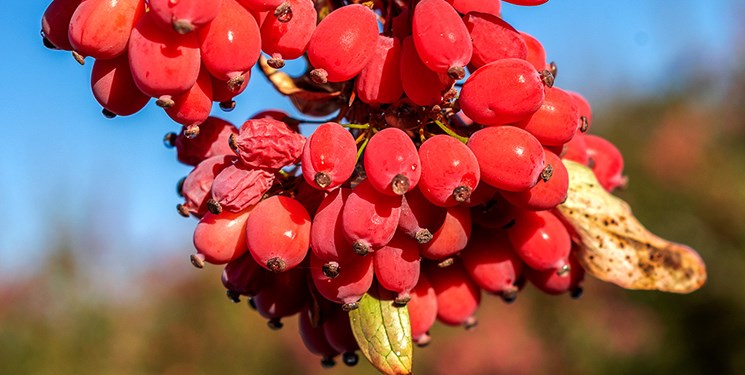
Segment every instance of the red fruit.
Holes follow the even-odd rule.
[[[421,175],[421,164],[416,147],[406,132],[397,128],[386,128],[375,134],[370,140],[366,149],[364,159],[364,166],[368,181],[377,191],[391,196],[402,195],[416,187]]]
[[[70,44],[68,36],[70,21],[75,11],[82,0],[53,0],[46,9],[42,17],[41,25],[42,27],[41,33],[45,47],[71,51],[73,48]]]
[[[512,4],[526,6],[535,6],[543,4],[547,2],[549,0],[502,0],[504,1]]]
[[[184,126],[189,132],[198,131],[198,126],[205,121],[209,117],[212,106],[212,82],[211,77],[204,67],[200,71],[197,81],[189,90],[172,98],[172,102],[166,103],[159,101],[159,104],[166,106],[165,110],[169,117],[176,122]]]
[[[506,302],[512,302],[516,297],[518,289],[516,285],[522,274],[523,265],[522,261],[513,250],[508,238],[503,231],[479,230],[474,232],[465,250],[461,253],[460,257],[466,270],[473,281],[481,288],[488,292],[499,294]]]
[[[579,125],[578,130],[584,133],[588,131],[592,123],[592,112],[591,107],[589,103],[581,94],[571,91],[567,91],[568,94],[571,95],[578,109],[580,117],[580,121]]]
[[[529,267],[538,270],[560,269],[566,265],[566,261],[571,249],[571,241],[569,233],[561,221],[549,211],[523,211],[516,218],[515,225],[507,230],[508,237],[516,253]]]
[[[322,201],[314,218],[311,230],[310,240],[311,248],[316,257],[326,262],[335,262],[335,267],[357,256],[352,250],[352,246],[346,239],[343,232],[342,209],[352,190],[343,187],[331,191]]]
[[[321,125],[309,136],[302,153],[302,167],[303,176],[310,185],[318,189],[332,190],[351,177],[355,167],[357,155],[357,148],[354,138],[348,130],[337,123],[330,122]]]
[[[481,180],[499,189],[509,191],[521,191],[529,189],[537,183],[545,167],[545,158],[543,149],[539,142],[529,133],[524,130],[510,126],[500,126],[496,127],[488,127],[475,132],[468,141],[468,146],[477,159],[481,173]]]
[[[301,156],[306,137],[293,131],[283,122],[268,118],[247,120],[241,127],[237,136],[231,137],[231,146],[244,164],[251,167],[272,170],[278,170],[288,165],[297,163]]]
[[[220,108],[224,111],[232,111],[235,107],[235,102],[233,99],[245,90],[249,82],[251,75],[250,71],[244,74],[243,82],[239,87],[232,86],[230,81],[220,80],[211,75],[212,85],[212,101],[220,103]]]
[[[191,214],[198,218],[202,217],[207,213],[208,209],[207,205],[208,201],[212,197],[211,193],[212,185],[216,177],[221,171],[234,163],[236,158],[231,155],[216,155],[200,162],[188,175],[181,186],[180,191],[185,200],[185,204],[180,204],[176,207],[181,215],[187,217]]]
[[[506,22],[497,16],[499,14],[474,13],[470,13],[463,16],[463,21],[467,28],[471,36],[473,45],[473,54],[470,63],[477,68],[497,60],[507,58],[511,58],[526,59],[528,53],[526,44],[521,37],[519,32]]]
[[[412,37],[418,54],[424,64],[431,70],[437,73],[447,73],[452,79],[462,79],[465,75],[465,66],[469,63],[473,50],[470,36],[466,27],[455,9],[443,0],[422,0],[415,6],[412,22]]]
[[[208,202],[208,208],[214,213],[224,210],[235,212],[240,211],[248,207],[256,205],[273,184],[275,177],[273,173],[260,169],[255,169],[245,166],[240,163],[234,163],[224,169],[216,176],[212,185],[212,201]]]
[[[247,78],[246,74],[258,60],[261,50],[261,40],[259,28],[253,16],[244,8],[234,0],[222,0],[222,4],[216,18],[211,22],[198,30],[202,60],[208,71],[215,77],[221,80],[229,81],[229,85],[237,90]]]
[[[227,290],[227,296],[236,303],[240,302],[240,295],[252,297],[256,296],[261,290],[265,283],[265,278],[269,277],[266,271],[259,265],[255,261],[250,254],[246,254],[226,264],[221,277],[222,284]]]
[[[348,242],[353,244],[352,249],[356,254],[364,255],[386,245],[394,236],[400,216],[401,197],[394,197],[382,194],[372,187],[369,181],[365,180],[355,187],[344,205],[342,213],[344,234]]]
[[[512,204],[522,209],[535,211],[551,209],[565,201],[567,197],[569,179],[567,170],[559,157],[550,151],[545,151],[546,166],[552,168],[551,177],[547,180],[539,180],[537,184],[530,189],[519,192],[510,192],[504,191],[501,195]]]
[[[363,5],[355,4],[341,7],[333,11],[320,22],[310,39],[307,50],[310,63],[315,69],[311,74],[314,80],[320,83],[331,82],[341,82],[351,79],[361,71],[374,55],[378,39],[378,27],[375,13],[369,8]]]
[[[309,300],[307,284],[307,270],[300,268],[296,268],[280,273],[266,273],[264,284],[260,291],[256,296],[252,298],[257,310],[262,317],[269,319],[268,324],[271,329],[278,329],[282,327],[281,319],[295,314],[301,311]]]
[[[351,328],[349,313],[341,309],[337,306],[329,311],[330,313],[325,321],[323,322],[322,327],[324,334],[333,349],[343,354],[345,364],[352,366],[357,363],[358,358],[355,352],[359,347]]]
[[[373,268],[373,260],[371,256],[354,258],[348,262],[340,265],[338,274],[334,277],[330,277],[325,274],[323,269],[324,262],[311,253],[310,268],[310,272],[315,286],[322,296],[330,301],[341,304],[343,309],[347,311],[357,308],[359,299],[369,290],[372,285],[374,273]]]
[[[447,325],[455,326],[464,325],[468,328],[473,327],[476,323],[474,316],[473,316],[479,305],[481,297],[480,290],[476,284],[472,281],[460,262],[457,262],[449,266],[442,268],[435,265],[429,264],[425,268],[426,275],[432,286],[436,294],[437,300],[437,319]]]
[[[420,273],[420,260],[418,243],[402,234],[398,233],[387,245],[377,250],[373,254],[373,258],[374,272],[377,280],[383,288],[398,293],[394,301],[400,305],[406,304],[411,299],[409,292],[416,286]]]
[[[556,87],[551,88],[546,88],[544,101],[539,110],[529,117],[515,124],[517,126],[529,132],[535,136],[541,144],[549,146],[560,146],[570,141],[577,131],[580,119],[580,115],[574,100],[570,94]]]
[[[472,227],[470,211],[467,207],[456,206],[447,208],[447,213],[442,224],[433,235],[432,240],[424,244],[420,245],[420,254],[428,259],[439,260],[444,259],[458,253],[466,247],[470,236]]]
[[[572,254],[564,263],[569,265],[569,269],[558,270],[552,269],[551,270],[539,271],[528,268],[526,270],[526,276],[529,281],[539,289],[545,293],[553,295],[557,295],[569,292],[576,298],[581,296],[582,290],[580,285],[584,279],[585,271]]]
[[[129,61],[133,78],[138,88],[147,95],[158,98],[165,95],[167,100],[171,96],[180,94],[190,89],[195,83],[199,74],[201,63],[197,37],[193,34],[181,35],[164,30],[157,26],[151,15],[145,13],[139,20],[132,32],[128,46]]]
[[[544,83],[541,75],[528,61],[512,58],[508,58],[495,61],[481,67],[472,73],[463,85],[459,99],[459,102],[464,113],[479,124],[490,126],[507,124],[522,120],[528,117],[539,109],[544,99]]]
[[[466,201],[479,183],[481,174],[479,168],[479,162],[473,152],[461,142],[447,135],[437,135],[426,140],[419,148],[419,155],[422,166],[422,171],[419,186],[421,192],[433,204],[443,207],[450,207]]]
[[[251,216],[246,223],[246,245],[256,261],[264,267],[273,272],[281,272],[291,269],[301,263],[308,252],[309,247],[311,223],[309,215],[303,206],[294,199],[282,196],[272,196],[257,204]]]
[[[374,106],[393,103],[401,97],[403,93],[403,88],[401,82],[400,64],[401,56],[401,48],[400,41],[397,39],[380,35],[373,55],[371,59],[359,74],[356,81],[355,86],[358,97],[364,102]]]
[[[410,295],[411,298],[407,305],[412,331],[412,340],[422,347],[429,343],[430,339],[428,332],[434,323],[437,317],[437,297],[425,273],[421,272],[416,286],[411,290]]]
[[[499,16],[501,8],[501,4],[500,0],[445,0],[449,3],[461,14],[465,14],[473,12],[477,12]]]
[[[71,19],[68,33],[69,41],[75,52],[84,57],[89,56],[99,59],[111,59],[125,52],[127,48],[129,38],[135,24],[145,11],[145,0],[85,0],[77,8]]]
[[[233,152],[229,146],[228,141],[230,135],[238,133],[238,129],[230,122],[214,117],[210,117],[199,125],[199,132],[197,136],[190,138],[183,131],[179,133],[174,142],[177,152],[177,159],[181,162],[188,165],[196,165],[208,158],[219,155],[227,155],[234,156]]]
[[[150,11],[158,22],[165,28],[172,29],[181,34],[185,34],[205,25],[212,21],[217,15],[223,0],[213,0],[209,1],[197,0],[149,0]]]
[[[410,23],[411,19],[409,16],[409,7],[402,7],[399,14],[394,17],[392,23],[392,30],[394,37],[401,41],[405,40],[409,36],[411,35],[411,25]]]
[[[321,203],[329,193],[316,189],[303,180],[297,182],[294,198],[300,202],[306,209],[312,218],[316,215]]]
[[[612,143],[601,137],[594,135],[585,135],[585,140],[587,147],[587,154],[590,159],[590,164],[595,175],[600,183],[607,191],[611,192],[617,188],[622,187],[626,185],[626,179],[623,175],[624,160],[622,154]]]
[[[589,165],[589,157],[587,151],[587,146],[585,138],[585,133],[577,132],[573,138],[566,145],[566,150],[562,158],[565,159],[574,161],[584,165]]]
[[[416,51],[413,39],[408,37],[402,41],[400,64],[400,77],[403,90],[408,98],[417,105],[422,106],[430,106],[439,104],[443,101],[443,97],[451,88],[455,81],[445,74],[438,74],[428,69],[424,64]]]
[[[499,190],[492,186],[485,183],[479,183],[470,196],[469,199],[462,203],[462,205],[467,207],[471,207],[479,205],[484,204],[491,200],[498,191]]]
[[[242,212],[223,212],[219,216],[208,212],[201,219],[197,225],[195,230],[193,239],[197,254],[192,256],[192,262],[197,268],[202,268],[205,262],[213,264],[225,264],[238,258],[247,251],[245,233],[246,222],[250,215],[251,210],[250,208]]]
[[[525,43],[527,48],[527,55],[525,59],[531,64],[539,71],[546,69],[547,65],[547,59],[545,50],[543,46],[540,41],[531,35],[524,32],[520,32],[521,37]]]
[[[304,344],[308,351],[315,355],[321,356],[321,365],[325,368],[329,368],[335,365],[334,357],[340,353],[331,346],[326,336],[322,325],[315,325],[311,319],[311,311],[307,305],[299,312],[299,324],[298,324],[300,336]]]
[[[150,98],[139,90],[133,81],[127,55],[123,54],[116,58],[108,60],[95,60],[91,74],[91,87],[95,98],[104,109],[104,114],[108,117],[113,117],[114,115],[125,116],[131,115],[139,111],[146,105]]]
[[[472,222],[484,228],[501,229],[510,226],[514,221],[515,216],[520,210],[511,204],[498,193],[488,201],[482,204],[471,207],[471,212]]]
[[[281,5],[284,0],[238,0],[240,4],[247,8],[257,11],[262,12],[274,10],[280,5]]]
[[[406,234],[420,243],[428,243],[432,238],[432,234],[441,224],[444,220],[446,214],[446,210],[433,204],[423,196],[419,189],[414,189],[405,195],[402,201],[398,228]]]
[[[285,3],[283,12],[269,12],[266,19],[261,25],[261,47],[263,51],[274,58],[286,60],[296,59],[304,54],[310,39],[315,29],[317,20],[317,13],[311,0],[290,0]]]

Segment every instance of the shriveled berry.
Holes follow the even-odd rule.
[[[181,162],[188,165],[195,165],[208,158],[220,155],[235,155],[230,148],[228,142],[230,135],[238,133],[238,129],[231,123],[222,119],[215,117],[210,117],[199,125],[200,132],[196,137],[188,138],[183,131],[179,133],[174,142],[177,152],[177,159]]]
[[[274,181],[274,174],[265,170],[248,167],[240,163],[235,163],[223,169],[215,178],[211,189],[213,201],[212,204],[217,204],[223,210],[236,212],[257,204],[272,185]]]
[[[355,89],[359,98],[364,102],[374,106],[385,104],[393,103],[401,97],[403,93],[403,89],[400,77],[401,44],[398,39],[380,35],[373,55],[371,59],[360,73],[355,82]]]
[[[278,170],[285,166],[296,163],[300,159],[305,141],[305,137],[293,131],[283,122],[269,118],[247,120],[241,127],[237,136],[231,138],[231,144],[241,161],[247,166],[272,170]]]
[[[194,215],[195,217],[200,218],[206,214],[208,210],[207,203],[212,196],[212,186],[216,176],[223,170],[235,162],[235,157],[231,155],[215,155],[200,162],[189,174],[185,179],[181,188],[181,193],[185,199],[185,203],[178,206],[179,212],[184,216]]]

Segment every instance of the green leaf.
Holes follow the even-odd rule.
[[[365,296],[360,300],[358,309],[350,311],[350,321],[354,335],[362,352],[371,364],[384,374],[393,375],[411,374],[412,364],[412,352],[413,348],[409,315],[407,307],[397,307],[393,301],[394,297],[392,293],[375,284]]]

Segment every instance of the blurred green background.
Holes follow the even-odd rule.
[[[505,17],[545,40],[551,58],[572,47],[596,64],[591,76],[569,66],[579,60],[558,59],[560,70],[557,85],[583,92],[595,106],[592,132],[611,139],[625,155],[629,188],[617,193],[631,204],[638,218],[657,234],[698,249],[708,266],[709,280],[701,290],[689,295],[672,295],[653,292],[628,291],[588,278],[582,299],[545,296],[529,286],[512,306],[487,296],[478,314],[480,325],[472,331],[436,326],[430,347],[415,350],[415,374],[745,374],[745,104],[745,70],[742,32],[726,35],[727,57],[690,50],[665,64],[652,89],[626,86],[638,79],[636,67],[602,70],[606,59],[624,58],[609,52],[551,40],[551,28],[532,28],[539,18],[571,19],[572,9],[587,3],[552,0],[544,9],[504,10],[515,17]],[[284,330],[272,331],[245,303],[236,305],[225,299],[218,266],[195,271],[185,258],[192,250],[189,236],[170,238],[173,233],[152,229],[144,242],[130,243],[119,231],[117,211],[163,193],[162,185],[141,183],[125,200],[99,192],[73,214],[88,219],[81,224],[69,224],[66,189],[56,198],[63,208],[47,204],[34,224],[34,238],[3,242],[14,235],[8,225],[23,202],[3,202],[6,209],[0,243],[4,262],[24,266],[0,274],[0,374],[375,374],[364,361],[353,370],[341,364],[325,371],[300,343],[295,319],[287,319]],[[120,137],[126,129],[88,123],[79,124],[81,135],[97,125],[96,134]],[[629,27],[629,37],[666,43],[657,32]],[[193,222],[180,220],[174,210],[161,225],[193,228]],[[90,95],[79,87],[53,92],[94,102]],[[737,1],[711,2],[738,15]],[[32,28],[37,28],[44,5],[34,5]],[[679,28],[697,24],[694,17],[675,19]],[[3,154],[0,177],[12,167],[9,156]],[[37,254],[30,262],[13,259],[29,252]],[[37,63],[49,69],[57,63],[52,57]],[[581,14],[602,14],[604,3]],[[172,201],[158,202],[169,208],[178,202],[174,194]],[[116,173],[136,173],[138,164]],[[123,155],[104,155],[107,164]],[[2,189],[12,189],[9,179],[2,179]],[[169,168],[176,168],[171,154],[162,158],[171,163]],[[657,15],[664,16],[668,6],[662,4]],[[119,140],[126,150],[134,140]],[[643,60],[662,48],[637,56]],[[11,65],[3,65],[3,73],[12,73]],[[69,64],[56,71],[63,72],[74,69]],[[584,24],[576,28],[593,34]]]

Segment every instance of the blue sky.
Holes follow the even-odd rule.
[[[196,221],[181,218],[174,209],[179,200],[175,193],[175,182],[190,170],[176,162],[173,151],[162,147],[162,135],[179,129],[152,101],[146,110],[127,118],[105,119],[89,88],[90,62],[81,68],[68,53],[43,49],[39,35],[40,19],[47,1],[2,1],[0,11],[5,15],[0,40],[5,52],[0,60],[0,103],[4,141],[0,149],[0,205],[5,212],[0,221],[0,279],[33,270],[35,262],[54,241],[65,241],[84,252],[89,252],[97,265],[116,265],[121,273],[153,260],[180,255],[185,258],[192,251],[191,234]],[[736,62],[734,56],[743,31],[736,22],[745,7],[734,0],[691,1],[633,0],[552,0],[544,6],[528,8],[505,5],[503,17],[517,28],[540,38],[550,58],[559,64],[558,86],[583,93],[595,107],[609,107],[617,95],[652,95],[674,87],[677,78],[701,69],[725,75]],[[212,112],[239,125],[250,115],[264,108],[289,108],[289,102],[269,90],[265,78],[255,74],[246,93],[238,98],[238,108],[230,113]],[[61,237],[69,229],[73,235]]]

